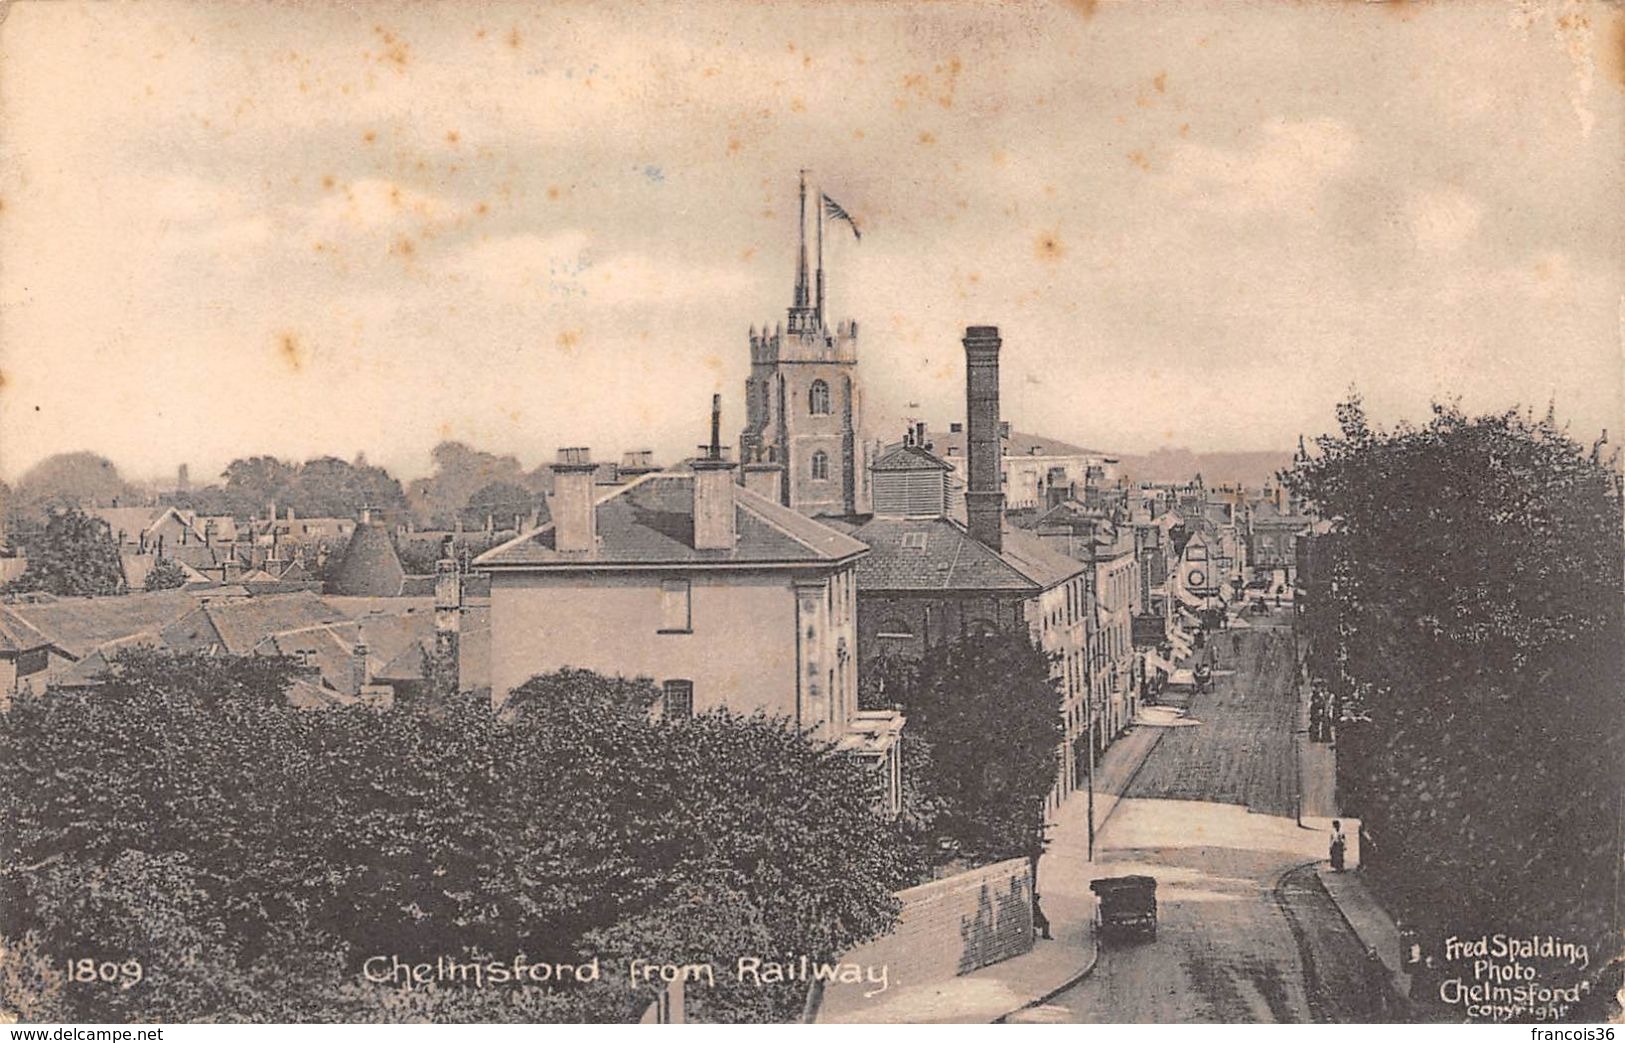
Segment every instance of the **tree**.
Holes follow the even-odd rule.
[[[316,712],[289,709],[282,694],[294,668],[283,659],[189,656],[138,648],[117,656],[100,690],[20,698],[0,719],[0,756],[11,784],[0,789],[0,991],[0,1004],[66,1020],[633,1020],[652,998],[652,987],[628,981],[624,958],[719,961],[718,989],[693,991],[691,1014],[725,1020],[781,1020],[799,1013],[805,984],[761,988],[730,983],[725,972],[740,955],[801,954],[830,960],[893,924],[897,905],[891,892],[917,870],[895,825],[873,814],[868,770],[772,719],[711,713],[680,722],[653,719],[647,709],[659,694],[651,683],[567,670],[524,685],[503,714],[458,698],[416,712],[352,707]],[[393,953],[474,961],[580,962],[599,955],[604,980],[565,988],[401,990],[362,975],[367,957]],[[148,977],[142,987],[64,990],[57,953],[142,953]]]
[[[320,517],[356,517],[364,506],[381,510],[404,507],[405,499],[400,483],[380,467],[351,463],[335,457],[321,457],[306,462],[299,469],[286,492],[288,502],[300,515]]]
[[[50,456],[36,464],[20,477],[16,491],[16,499],[21,507],[39,517],[50,507],[78,507],[110,504],[127,493],[128,487],[112,462],[97,454],[81,451]]]
[[[952,843],[962,857],[987,861],[1036,855],[1042,851],[1044,803],[1057,778],[1057,749],[1064,737],[1061,693],[1051,674],[1047,658],[1022,635],[994,634],[961,639],[918,666],[917,680],[909,663],[893,664],[887,671],[891,683],[883,701],[902,704],[909,722],[905,746],[913,748],[905,768],[920,792],[912,795],[918,824]]]
[[[187,573],[179,564],[168,558],[158,560],[148,572],[144,581],[144,590],[149,592],[183,587],[188,581]]]
[[[415,516],[427,526],[448,530],[476,492],[493,483],[506,483],[526,490],[527,494],[539,493],[543,489],[525,472],[516,458],[510,455],[497,455],[475,449],[461,442],[446,441],[438,444],[431,453],[435,468],[433,475],[413,482],[409,490],[409,501]]]
[[[516,515],[523,516],[525,523],[540,497],[523,486],[511,481],[496,481],[483,486],[471,494],[461,513],[464,527],[482,528],[491,520],[498,529],[508,528]]]
[[[1308,637],[1333,653],[1329,679],[1343,710],[1337,729],[1339,790],[1349,815],[1362,818],[1364,868],[1402,917],[1434,933],[1471,936],[1474,931],[1560,935],[1610,951],[1620,934],[1615,896],[1621,804],[1618,769],[1625,756],[1620,724],[1625,673],[1621,506],[1618,466],[1572,440],[1554,419],[1516,411],[1470,418],[1453,406],[1436,405],[1427,426],[1378,430],[1355,397],[1338,406],[1339,434],[1317,438],[1318,455],[1304,455],[1282,478],[1334,526],[1323,630]],[[1592,995],[1613,996],[1611,984]]]
[[[89,516],[76,508],[52,510],[42,534],[30,541],[26,569],[11,585],[12,590],[20,592],[41,591],[62,596],[85,596],[118,594],[124,592],[125,582],[121,560],[107,523],[102,519]]]
[[[231,497],[232,513],[240,517],[252,516],[267,508],[272,501],[285,505],[288,492],[297,471],[296,465],[269,456],[258,456],[233,460],[222,474],[227,494]]]

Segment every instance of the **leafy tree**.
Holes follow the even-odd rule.
[[[221,659],[137,649],[119,656],[100,691],[20,698],[0,719],[0,753],[13,783],[0,791],[0,1005],[72,1020],[632,1020],[651,999],[650,989],[627,980],[623,956],[689,961],[781,952],[831,958],[892,925],[897,907],[891,891],[916,871],[894,825],[873,814],[868,771],[771,719],[715,713],[677,722],[652,719],[653,684],[569,671],[526,684],[502,715],[467,700],[450,700],[421,713],[347,708],[312,713],[289,709],[281,697],[292,667],[276,659]],[[435,988],[405,992],[362,975],[366,957],[394,952],[409,958],[580,960],[599,954],[605,981],[559,989]],[[774,1020],[799,1013],[804,987],[734,988],[719,974],[718,990],[694,990],[692,1013],[717,1019]],[[123,952],[142,958],[148,980],[132,989],[71,989],[40,953]]]
[[[434,474],[413,482],[409,492],[409,500],[414,513],[422,523],[435,528],[451,528],[460,511],[468,506],[473,495],[483,488],[500,482],[526,490],[527,495],[539,492],[546,486],[537,484],[536,477],[525,472],[516,458],[510,455],[497,455],[475,449],[461,442],[446,441],[436,445],[431,454],[435,467]]]
[[[285,506],[289,489],[297,472],[296,465],[268,456],[257,456],[234,460],[227,466],[222,476],[225,481],[225,490],[231,498],[233,508],[231,512],[240,517],[251,516],[263,511],[272,500]]]
[[[382,510],[404,506],[405,498],[400,483],[383,469],[360,462],[351,463],[335,457],[322,457],[308,461],[299,468],[286,493],[289,503],[299,514],[318,517],[356,517],[365,505]]]
[[[461,514],[465,527],[482,528],[493,518],[496,528],[509,528],[515,515],[528,516],[540,497],[522,485],[509,481],[496,481],[481,487],[470,496]]]
[[[21,476],[16,491],[18,502],[37,517],[51,507],[73,507],[109,504],[127,493],[128,486],[112,462],[96,454],[82,451],[52,455],[39,462]]]
[[[1620,725],[1625,672],[1621,507],[1618,466],[1573,441],[1553,419],[1515,411],[1470,418],[1455,407],[1436,405],[1428,425],[1383,431],[1371,424],[1356,396],[1338,407],[1339,434],[1326,436],[1282,478],[1332,521],[1330,603],[1307,616],[1325,621],[1310,643],[1333,649],[1329,681],[1342,708],[1337,734],[1339,788],[1347,813],[1363,819],[1362,863],[1402,917],[1437,935],[1480,931],[1563,935],[1611,952],[1620,934],[1615,892],[1621,800],[1618,771],[1625,754]]]
[[[995,634],[969,637],[946,647],[925,663],[891,662],[881,673],[888,691],[867,696],[870,702],[901,703],[908,718],[905,773],[911,784],[910,813],[916,825],[951,843],[961,856],[986,861],[1038,854],[1042,849],[1044,801],[1055,783],[1057,748],[1064,736],[1061,693],[1051,676],[1047,658],[1021,635]]]
[[[179,564],[168,558],[158,560],[148,572],[144,581],[144,589],[148,592],[183,587],[188,581],[187,573]]]
[[[26,569],[11,585],[12,590],[20,592],[40,591],[63,596],[109,595],[123,592],[125,584],[121,560],[107,523],[102,519],[89,516],[76,508],[53,510],[42,533],[30,541]]]

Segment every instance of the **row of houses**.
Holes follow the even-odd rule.
[[[450,632],[462,691],[483,693],[489,690],[489,604],[486,598],[465,596],[459,586],[430,597],[381,598],[324,596],[311,591],[255,593],[240,585],[222,584],[100,598],[62,598],[0,605],[0,700],[53,688],[96,687],[121,650],[140,647],[213,655],[281,655],[297,664],[297,680],[288,697],[296,706],[315,707],[365,703],[381,705],[427,697],[428,662],[445,647]]]

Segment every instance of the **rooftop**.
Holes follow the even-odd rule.
[[[1012,430],[1007,436],[1001,436],[1001,445],[1005,454],[1011,457],[1024,456],[1076,456],[1105,457],[1109,455],[1101,451],[1082,447],[1044,436]],[[932,433],[932,441],[935,449],[945,455],[965,457],[966,437],[964,426],[960,424],[960,429]]]
[[[196,610],[200,602],[193,593],[183,590],[167,590],[157,592],[93,598],[64,598],[49,602],[21,603],[0,607],[0,619],[19,620],[46,638],[50,644],[75,659],[81,658],[102,644],[142,632],[161,628]]]
[[[943,517],[918,518],[878,517],[853,529],[853,535],[870,547],[871,553],[858,561],[856,568],[859,590],[890,591],[978,590],[1014,592],[1029,596],[1038,591],[1038,585],[1016,566],[971,537],[963,525]]]
[[[870,466],[873,471],[933,470],[951,470],[953,466],[924,447],[903,443],[888,446]]]
[[[645,476],[605,493],[596,501],[598,548],[588,552],[561,552],[556,549],[552,522],[480,555],[473,564],[480,568],[743,564],[778,565],[823,564],[844,561],[867,552],[867,546],[844,533],[755,494],[741,486],[734,486],[737,539],[734,548],[702,551],[694,548],[693,474],[658,473]]]
[[[1085,571],[1089,566],[1049,547],[1037,536],[1024,530],[1007,527],[1003,534],[1003,558],[1044,589],[1060,584]]]

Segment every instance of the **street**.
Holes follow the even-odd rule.
[[[1323,889],[1311,865],[1325,856],[1326,833],[1297,824],[1300,784],[1294,733],[1299,721],[1289,615],[1276,613],[1252,626],[1218,635],[1215,681],[1209,692],[1164,699],[1187,710],[1186,719],[1169,728],[1134,777],[1099,833],[1099,875],[1147,874],[1158,880],[1159,926],[1155,941],[1104,943],[1095,970],[1082,982],[1043,1005],[1009,1019],[1033,1022],[1367,1022],[1388,1020],[1389,992],[1366,964],[1365,951]],[[1311,779],[1305,790],[1326,791],[1323,782]]]

